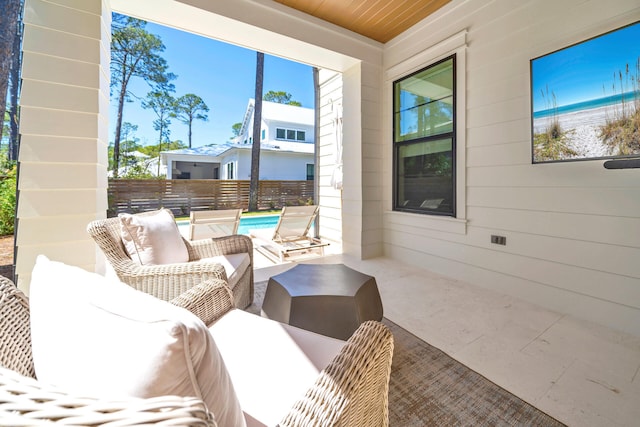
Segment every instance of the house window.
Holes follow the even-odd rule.
[[[264,140],[266,137],[266,130],[264,129],[262,129],[261,134],[261,140]]]
[[[235,163],[231,162],[227,164],[227,179],[231,180],[234,179],[234,164]]]
[[[407,211],[438,215],[456,216],[455,175],[456,143],[455,132],[456,128],[455,54],[401,79],[397,80],[393,83],[393,140],[394,194],[393,209],[399,211]]]
[[[307,164],[306,167],[306,180],[314,180],[315,175],[315,171],[314,164]]]
[[[276,128],[276,139],[295,141],[306,141],[306,132],[301,130],[290,129],[280,128]]]

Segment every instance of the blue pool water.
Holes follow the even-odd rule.
[[[259,215],[255,216],[243,216],[241,218],[238,230],[238,234],[249,234],[249,230],[255,229],[270,228],[276,227],[279,219],[279,215]],[[189,220],[181,220],[176,222],[184,236],[186,236],[188,232]]]
[[[273,228],[278,224],[279,215],[260,215],[258,216],[253,216],[241,217],[240,223],[238,229],[238,234],[249,234],[249,230],[256,229],[269,228]]]

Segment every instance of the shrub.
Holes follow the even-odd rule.
[[[10,235],[14,233],[15,212],[16,206],[16,166],[13,166],[7,170],[0,180],[0,235]]]

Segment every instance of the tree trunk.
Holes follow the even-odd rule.
[[[264,71],[264,54],[261,52],[257,52],[256,77],[254,114],[253,135],[252,147],[251,170],[249,200],[249,211],[258,211],[259,166],[260,156],[260,138],[261,126],[262,104],[263,83]]]
[[[21,83],[20,74],[22,59],[21,45],[23,30],[22,19],[21,19],[23,7],[23,0],[21,0],[21,12],[16,23],[16,30],[13,42],[13,59],[10,74],[10,79],[11,83],[9,96],[10,100],[10,107],[9,116],[10,122],[9,127],[10,131],[8,156],[9,160],[17,161],[19,149],[19,136],[18,132],[19,114],[19,109],[18,102]]]
[[[162,139],[164,131],[164,128],[163,123],[161,118],[160,120],[160,124],[159,129],[160,135],[159,139],[158,152],[158,158],[157,175],[158,179],[160,176],[160,168],[161,154],[160,154],[162,150]]]
[[[192,124],[193,120],[190,116],[188,126],[188,147],[191,148],[192,148]]]
[[[119,162],[120,154],[120,147],[121,131],[123,120],[123,110],[126,94],[126,80],[124,77],[125,72],[123,70],[123,75],[122,84],[118,101],[117,119],[116,124],[114,139],[113,164],[113,177],[116,178],[118,177]]]
[[[4,120],[6,109],[6,103],[8,88],[9,77],[13,60],[13,53],[15,34],[20,14],[21,0],[0,0],[0,34],[0,118]],[[0,138],[1,136],[3,126],[0,126]]]

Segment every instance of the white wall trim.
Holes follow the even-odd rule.
[[[402,77],[410,74],[451,55],[456,55],[456,218],[431,215],[403,213],[413,217],[426,228],[441,228],[445,222],[450,223],[444,228],[450,232],[458,234],[466,234],[466,54],[467,46],[466,42],[467,30],[463,30],[407,59],[391,67],[385,71],[385,91],[388,97],[387,108],[393,105],[391,97],[393,82]],[[385,205],[385,214],[395,215],[401,213],[392,210],[392,201],[390,197]],[[385,111],[385,119],[387,123],[392,123],[391,111]],[[393,148],[390,142],[388,151],[392,152]],[[393,175],[388,177],[393,181]],[[392,154],[388,160],[391,161]]]
[[[405,75],[424,67],[431,62],[437,62],[438,60],[450,55],[460,49],[466,46],[466,42],[467,30],[463,30],[440,42],[414,55],[410,58],[386,69],[385,76],[386,80],[395,80]]]

